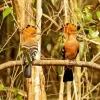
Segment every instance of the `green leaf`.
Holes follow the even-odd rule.
[[[94,38],[98,37],[99,33],[99,31],[95,31],[92,33],[92,37],[94,37]]]
[[[97,11],[96,14],[98,19],[100,20],[100,11]]]
[[[62,46],[63,48],[64,39],[64,35],[62,35],[58,38],[57,43],[53,48],[51,52],[51,56],[54,57],[55,53],[60,52],[61,52]],[[60,50],[60,51],[59,52],[59,50]]]
[[[79,19],[83,18],[83,13],[82,12],[78,12],[77,15]]]
[[[91,38],[92,38],[92,35],[94,31],[90,28],[89,27],[89,32],[88,37]]]
[[[90,27],[89,30],[89,34],[92,34],[94,32]]]
[[[49,37],[46,38],[45,41],[44,45],[47,46],[50,42],[51,44],[52,39],[50,35]]]
[[[86,14],[90,13],[89,12],[89,10],[86,6],[85,9],[84,9]]]
[[[18,89],[15,89],[14,91],[15,97],[18,93]]]
[[[0,84],[0,90],[4,90],[4,85],[2,84]]]
[[[99,35],[99,31],[95,31],[90,28],[89,31],[89,38],[97,38]]]
[[[100,37],[98,36],[93,38],[92,39],[92,40],[100,43]]]
[[[35,4],[35,0],[32,0],[32,4],[34,5]]]
[[[57,1],[58,0],[51,0],[52,4],[55,5]]]
[[[51,53],[52,58],[54,56],[56,51],[57,51],[58,47],[58,43],[57,45],[55,45],[51,52]]]
[[[12,7],[10,7],[6,8],[3,12],[3,19],[7,16],[12,12]]]
[[[17,98],[17,100],[23,100],[22,96],[18,95]]]
[[[56,69],[56,71],[58,75],[62,74],[62,66],[57,66]]]
[[[87,22],[91,20],[92,19],[92,15],[93,14],[89,13],[85,16],[84,17],[84,21]]]
[[[22,55],[24,52],[24,50],[20,50],[18,53],[18,56]]]

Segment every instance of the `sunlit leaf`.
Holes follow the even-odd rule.
[[[52,57],[54,56],[56,51],[57,51],[58,47],[58,43],[57,45],[55,45],[51,53]]]
[[[90,28],[89,29],[88,37],[91,38],[92,38],[92,35],[94,31]]]
[[[23,100],[22,96],[18,95],[17,98],[17,100]]]
[[[53,48],[51,53],[52,57],[53,57],[58,50],[61,50],[59,51],[60,53],[64,42],[64,35],[62,35],[58,38],[57,43]]]
[[[12,11],[12,7],[7,7],[3,12],[3,19],[9,15]]]
[[[62,72],[62,66],[57,66],[56,69],[57,74],[60,75]]]
[[[4,85],[2,84],[0,84],[0,90],[4,90]]]
[[[36,0],[32,0],[32,4],[34,5],[35,1]]]
[[[18,93],[18,89],[15,89],[14,91],[15,97]]]
[[[98,37],[99,33],[99,31],[95,31],[90,28],[89,31],[89,36],[90,38],[94,38]]]
[[[58,0],[51,0],[52,4],[55,5],[57,1]]]
[[[94,33],[93,31],[92,37],[97,37],[99,35],[99,31],[95,31]]]
[[[84,9],[85,13],[89,13],[89,10],[86,6]]]
[[[93,14],[90,13],[86,14],[86,16],[84,16],[84,21],[87,22],[91,20],[92,19],[92,15]]]
[[[18,53],[18,56],[22,55],[24,52],[24,50],[20,50]]]
[[[82,12],[78,12],[77,15],[79,19],[83,18],[83,13]]]
[[[100,43],[100,37],[98,36],[93,38],[92,39],[92,40],[97,42]]]
[[[89,34],[92,34],[94,32],[90,27],[89,30]]]
[[[96,14],[99,20],[100,20],[100,11],[97,11]]]

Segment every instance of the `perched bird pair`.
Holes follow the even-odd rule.
[[[28,61],[28,65],[27,63],[24,71],[24,76],[28,78],[32,77],[31,76],[31,70],[32,62],[35,58],[36,54],[38,50],[38,42],[36,32],[36,28],[32,26],[29,25],[25,28],[24,28],[21,34],[21,48],[25,50],[26,51],[25,53],[27,57],[26,57]],[[75,58],[77,55],[79,48],[79,43],[76,38],[77,28],[75,25],[71,24],[66,24],[63,28],[63,33],[68,35],[68,37],[64,43],[64,45],[62,51],[62,55],[63,59],[67,59],[71,60],[75,59]],[[66,68],[65,66],[65,71],[63,79],[63,82],[72,81],[73,79],[73,73],[71,68]],[[28,51],[28,55],[27,53]]]

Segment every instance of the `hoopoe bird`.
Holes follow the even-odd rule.
[[[23,49],[24,53],[24,58],[26,65],[24,71],[24,75],[26,78],[30,78],[31,76],[31,71],[32,61],[34,61],[36,55],[38,50],[38,42],[36,32],[36,28],[34,26],[28,25],[27,26],[27,27],[23,29],[21,35],[20,34],[20,39],[21,49]]]
[[[66,33],[68,36],[69,37],[65,40],[64,45],[62,51],[62,55],[63,59],[67,59],[72,60],[76,58],[77,54],[79,51],[79,43],[76,38],[77,31],[77,27],[75,25],[71,24],[68,23],[68,24],[63,27],[63,31],[65,35]],[[73,81],[73,73],[71,68],[70,67],[68,68],[65,67],[65,70],[63,78],[63,82],[72,81]]]

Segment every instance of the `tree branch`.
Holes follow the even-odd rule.
[[[78,62],[74,60],[75,61],[71,60],[35,60],[33,63],[33,65],[42,66],[66,66],[67,68],[68,64],[70,66],[82,67],[86,67],[94,69],[99,69],[100,71],[100,65],[92,62],[90,62],[78,61]],[[11,67],[16,66],[23,65],[24,63],[24,61],[20,60],[16,60],[18,61],[9,61],[0,65],[0,70]]]
[[[21,60],[16,60],[18,61],[9,61],[0,65],[0,70],[7,68],[9,68],[15,66],[19,66],[24,64],[25,63]]]

